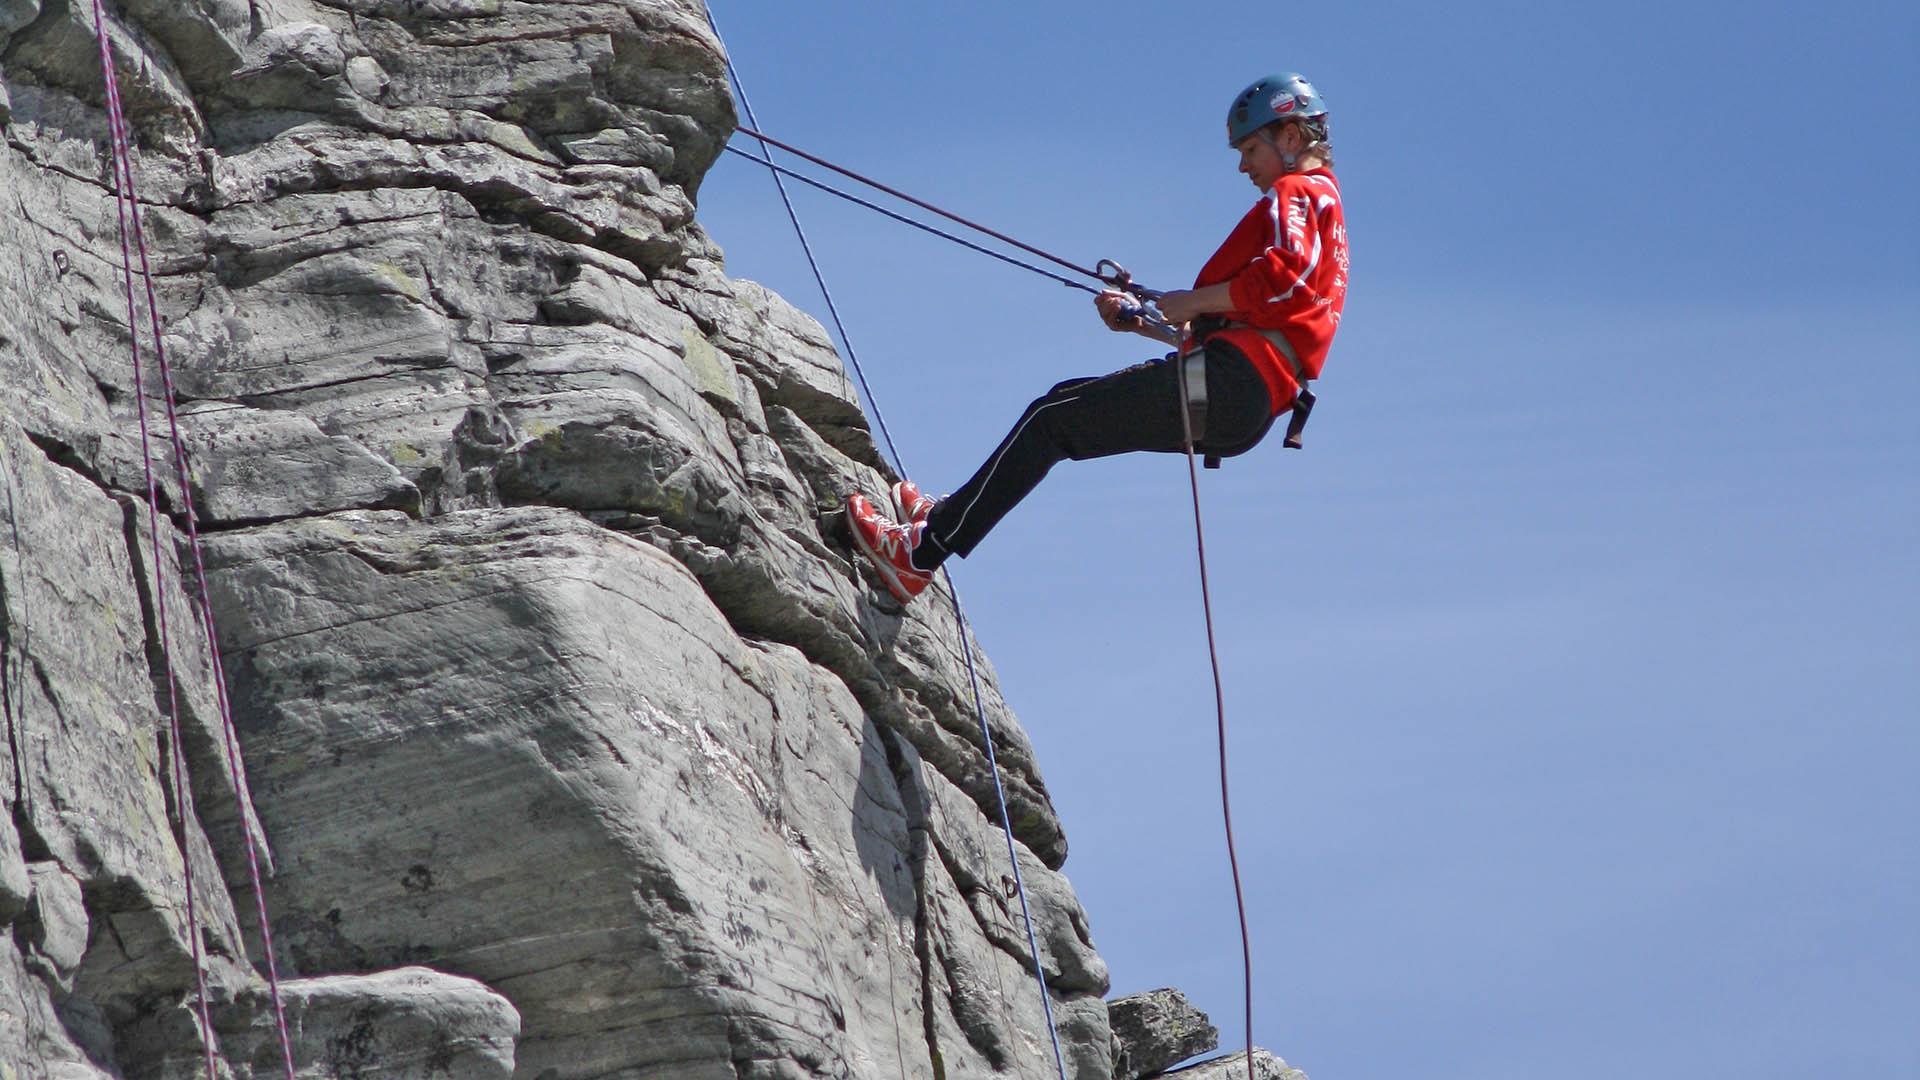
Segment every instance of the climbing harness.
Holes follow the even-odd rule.
[[[943,567],[961,640],[976,716],[987,757],[1015,889],[1019,898],[1025,933],[1059,1080],[1069,1080],[1030,906],[1018,857],[991,729],[986,716],[974,652],[973,639],[952,574]],[[869,385],[811,247],[778,170],[774,171],[775,184],[827,304],[839,337],[883,435],[896,470],[907,476],[904,464]],[[750,123],[757,124],[752,107],[709,5],[707,11],[709,25],[727,60],[730,80]],[[764,164],[773,167],[770,153],[763,145]]]
[[[1180,365],[1179,378],[1181,383],[1182,409],[1185,416],[1184,440],[1189,452],[1207,437],[1208,400],[1206,382],[1206,354],[1203,347],[1183,354],[1172,354],[1168,359]],[[1218,468],[1219,458],[1209,455],[1204,462],[1208,468]]]
[[[1228,322],[1227,326],[1254,330],[1271,343],[1286,362],[1297,388],[1283,444],[1288,449],[1303,449],[1303,432],[1317,397],[1310,388],[1311,381],[1292,343],[1280,331]],[[1208,467],[1217,467],[1217,459],[1209,459]]]
[[[196,575],[201,613],[229,769],[232,774],[240,829],[256,902],[276,1026],[287,1080],[295,1080],[295,1067],[280,989],[272,936],[253,839],[256,829],[265,836],[253,814],[227,690],[186,460],[186,450],[177,415],[175,387],[166,354],[157,297],[136,189],[129,130],[114,68],[103,0],[92,0],[108,116],[134,382],[148,510],[155,617],[169,702],[170,762],[177,804],[188,932],[195,968],[197,1003],[209,1080],[218,1076],[215,1063],[216,1036],[211,1022],[188,835],[189,823],[196,820],[186,765],[178,686],[172,660],[159,520],[159,483],[152,466],[152,432],[148,414],[134,279],[133,248],[137,251],[176,474]]]

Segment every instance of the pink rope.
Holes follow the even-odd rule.
[[[1177,354],[1172,361],[1178,386],[1185,452],[1191,486],[1201,593],[1216,705],[1220,771],[1220,787],[1225,836],[1238,914],[1243,956],[1243,985],[1247,1080],[1254,1080],[1252,962],[1247,913],[1234,837],[1229,794],[1227,732],[1224,693],[1212,609],[1190,407],[1184,370],[1185,358]]]
[[[134,270],[128,240],[129,169],[121,145],[122,112],[99,0],[94,0],[97,32],[105,80],[114,172],[116,208],[121,226],[120,240],[132,351],[132,359],[148,505],[155,604],[163,671],[167,683],[171,736],[169,763],[175,788],[186,899],[187,931],[195,967],[196,999],[209,1078],[215,1077],[214,1032],[210,1019],[205,971],[196,906],[191,854],[186,826],[191,814],[191,793],[186,778],[177,690],[171,660],[165,586],[162,574],[157,483],[151,464],[151,436],[146,404],[138,327],[138,313],[133,286]]]
[[[181,801],[182,851],[186,852],[186,823],[192,804],[187,786],[177,689],[172,672],[160,558],[157,485],[151,465],[150,440],[132,282],[133,270],[127,241],[129,213],[140,264],[177,479],[180,488],[201,605],[201,623],[207,642],[228,764],[233,779],[242,838],[261,929],[271,997],[287,1080],[295,1080],[295,1066],[279,983],[271,929],[253,837],[258,820],[252,816],[248,786],[236,736],[197,521],[190,490],[185,444],[178,421],[176,391],[166,354],[156,292],[133,173],[131,145],[108,40],[102,0],[93,0],[112,138],[130,330],[153,550],[156,612],[161,631],[161,650],[169,686],[174,765]],[[190,856],[186,860],[188,908],[209,1078],[214,1077],[214,1033],[208,1015],[206,983],[194,906]]]

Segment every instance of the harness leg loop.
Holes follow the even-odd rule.
[[[1216,455],[1206,452],[1202,446],[1207,434],[1208,396],[1206,377],[1206,355],[1204,350],[1196,350],[1184,355],[1176,355],[1175,360],[1180,366],[1179,371],[1182,405],[1188,419],[1188,435],[1191,440],[1191,447],[1204,455],[1204,468],[1219,469],[1221,459]]]

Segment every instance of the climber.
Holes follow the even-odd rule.
[[[1228,143],[1239,155],[1239,168],[1263,194],[1199,271],[1193,289],[1165,293],[1156,302],[1172,332],[1145,323],[1136,296],[1111,288],[1095,297],[1097,313],[1111,331],[1137,333],[1178,346],[1176,357],[1142,363],[1102,377],[1067,380],[1033,401],[975,475],[951,495],[935,501],[908,480],[893,485],[889,517],[860,492],[848,496],[849,526],[855,541],[902,604],[920,593],[949,554],[964,556],[1063,459],[1083,460],[1133,451],[1184,451],[1180,380],[1187,382],[1195,450],[1214,461],[1244,453],[1259,443],[1282,411],[1305,416],[1295,403],[1311,404],[1303,384],[1319,375],[1343,310],[1348,278],[1347,238],[1328,134],[1328,112],[1319,94],[1302,76],[1290,73],[1260,78],[1235,97],[1228,115]]]

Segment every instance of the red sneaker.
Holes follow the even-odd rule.
[[[904,524],[923,525],[937,501],[923,494],[912,481],[903,480],[892,485],[891,493],[896,520]]]
[[[932,574],[913,567],[910,557],[924,527],[924,522],[897,523],[880,514],[863,494],[855,493],[848,497],[848,516],[850,531],[856,544],[878,571],[889,590],[901,603],[906,604],[925,589],[932,579]]]

